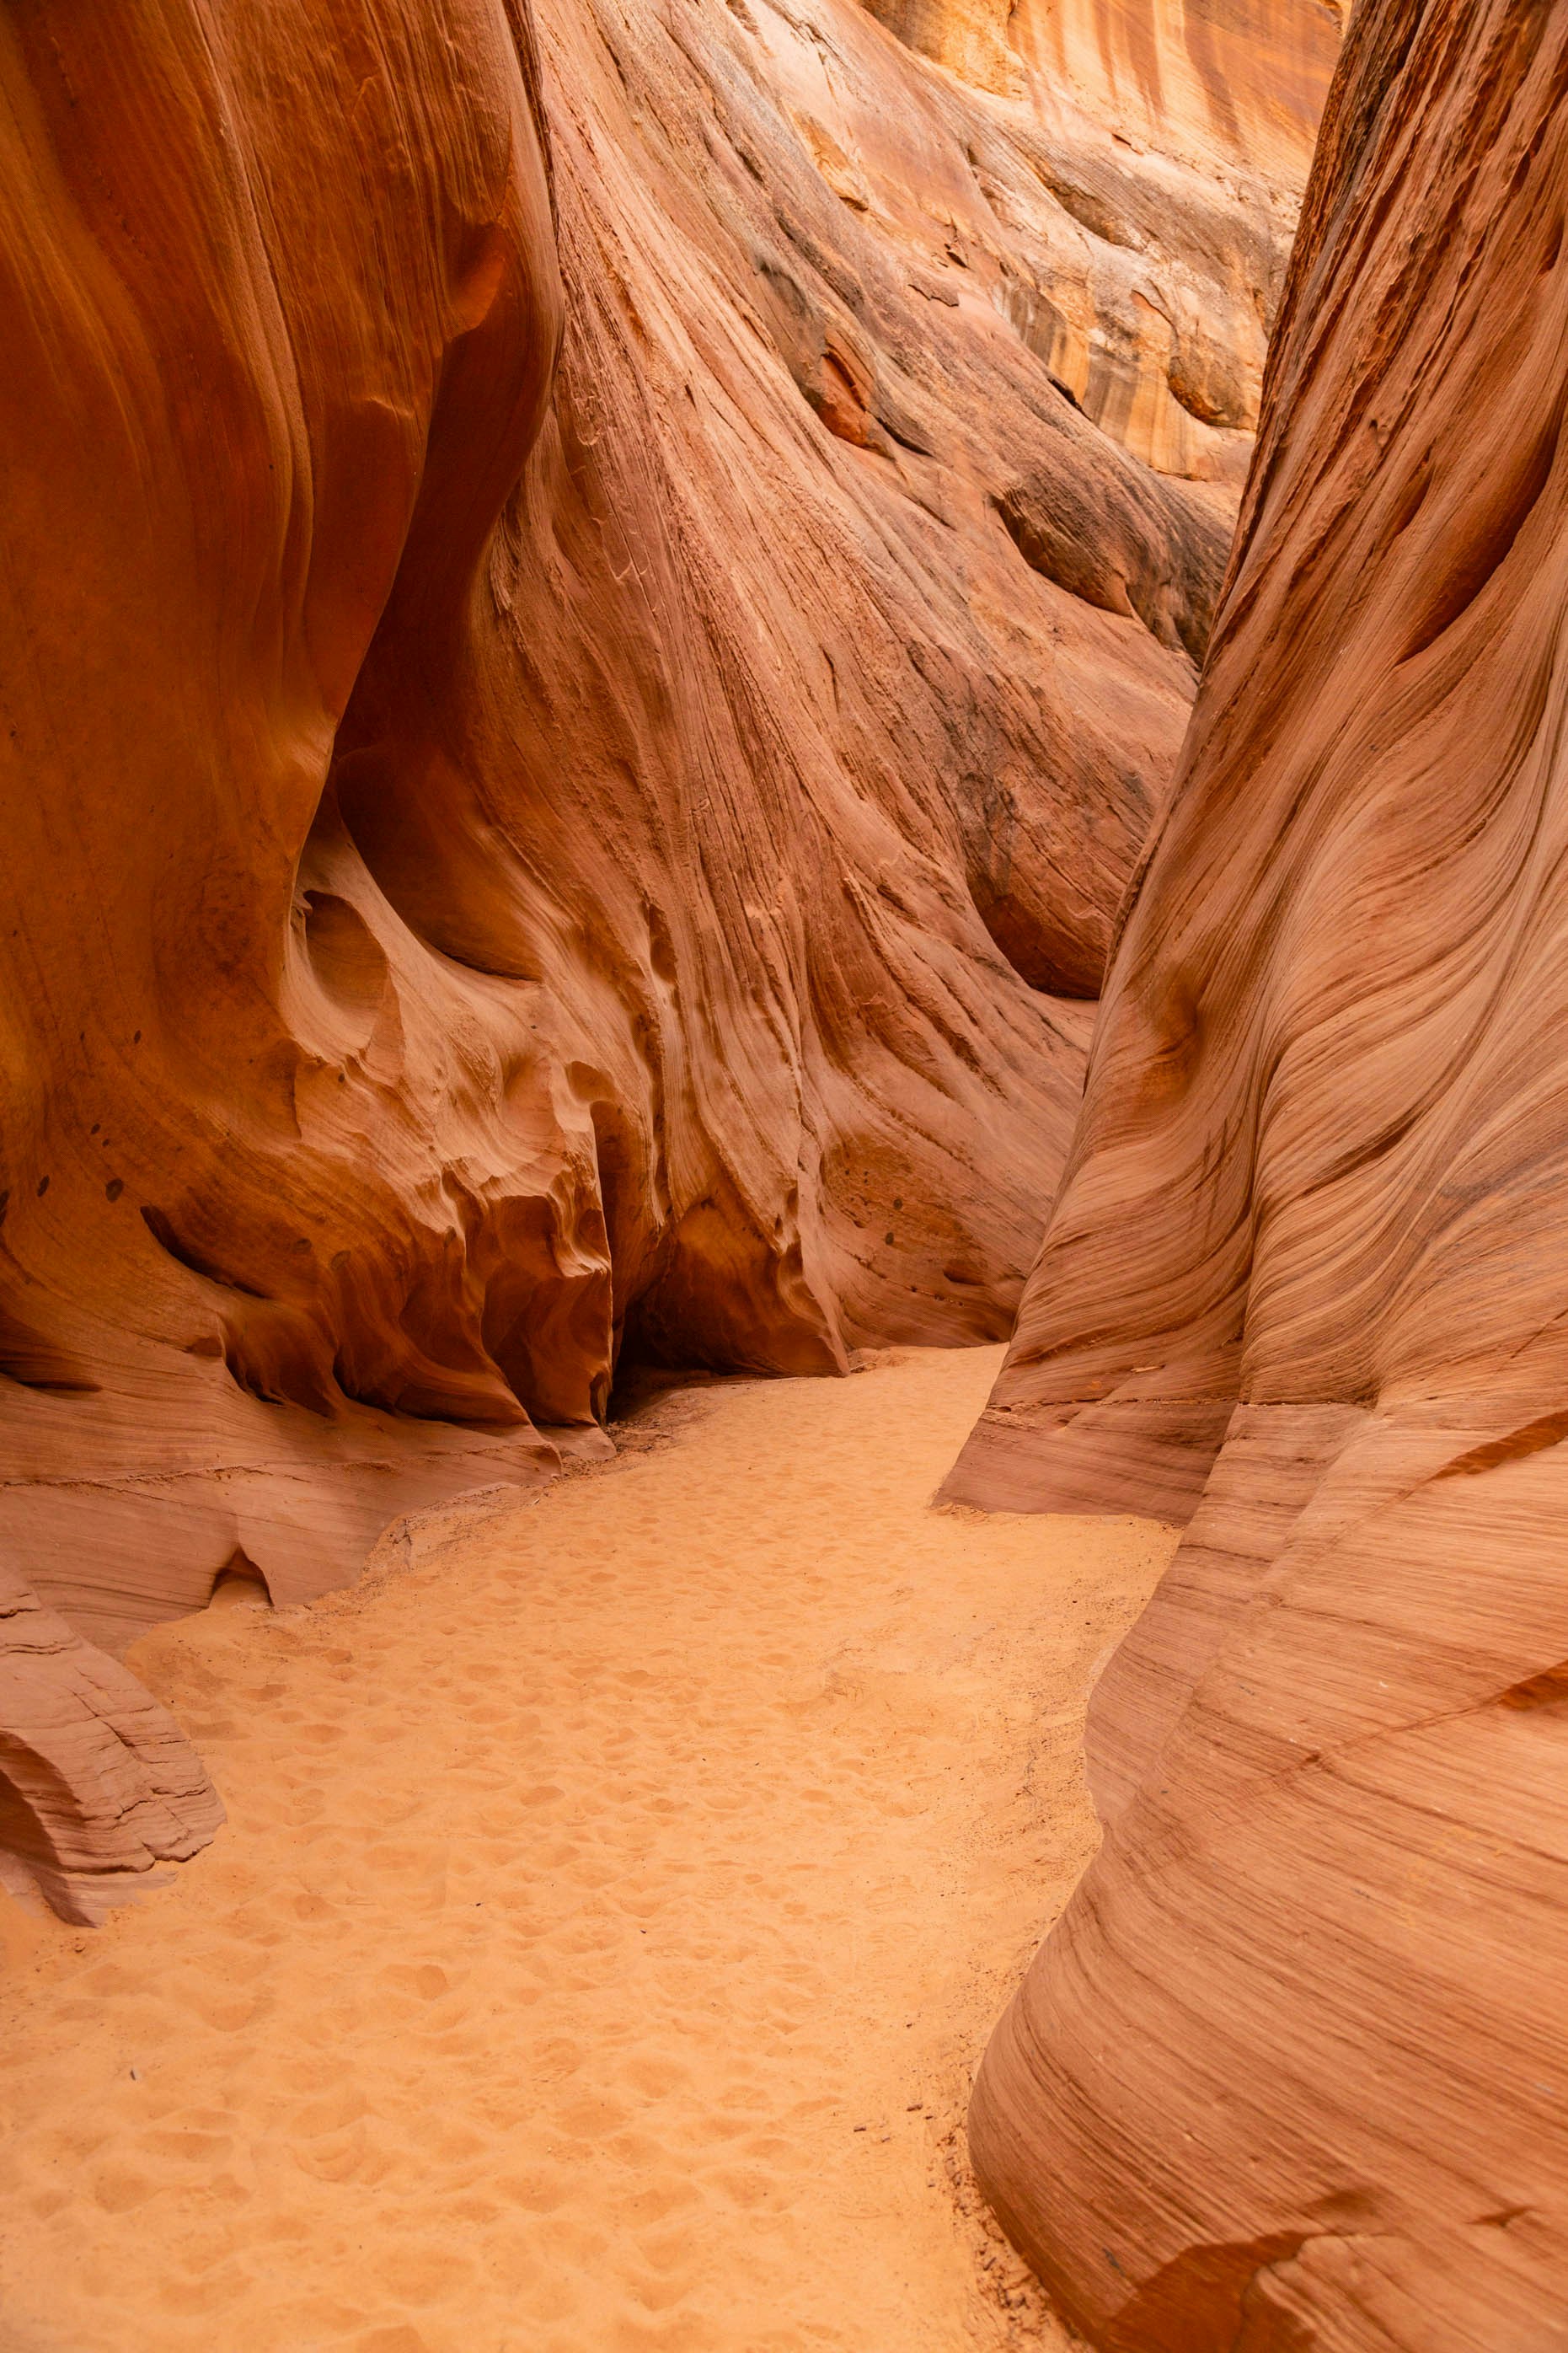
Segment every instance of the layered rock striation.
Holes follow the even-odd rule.
[[[1568,924],[1563,582],[1568,571],[1567,17],[1497,0],[1362,0],[1327,116],[1270,367],[1256,464],[1182,766],[1112,963],[1077,1139],[998,1390],[947,1492],[1007,1508],[1142,1512],[1188,1523],[1177,1560],[1095,1694],[1089,1761],[1106,1841],[987,2052],[971,2117],[975,2161],[1010,2230],[1095,2345],[1146,2353],[1323,2347],[1363,2353],[1520,2353],[1560,2341],[1568,2258],[1568,1452],[1560,1267],[1568,1218]]]
[[[0,1548],[18,1583],[16,1687],[40,1674],[33,1608],[110,1651],[239,1568],[289,1602],[349,1577],[384,1522],[468,1487],[546,1479],[566,1451],[596,1449],[617,1353],[773,1372],[840,1370],[859,1344],[1000,1336],[1011,1319],[1070,1125],[1114,912],[1171,768],[1211,618],[1302,160],[1213,104],[1165,153],[1114,79],[1065,96],[1019,51],[1006,74],[953,72],[851,0],[137,0],[106,16],[26,0],[0,23],[5,299],[5,865],[0,876]],[[14,1843],[59,1873],[134,1871],[198,1823],[141,1833],[174,1784],[123,1742],[121,1779],[66,1778],[61,1845],[36,1796],[57,1752],[18,1715]],[[1279,16],[1308,82],[1322,63],[1321,13],[1305,0]]]

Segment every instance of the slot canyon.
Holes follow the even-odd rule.
[[[9,2011],[0,2197],[0,2353],[1541,2353],[1568,2342],[1568,1577],[1558,1560],[1565,922],[1563,899],[1568,15],[1547,0],[12,0],[0,24],[6,452],[0,1016],[0,1982]]]

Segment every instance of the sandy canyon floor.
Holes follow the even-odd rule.
[[[1079,1761],[1089,1685],[1163,1566],[1173,1539],[1149,1523],[989,1517],[928,1507],[1000,1361],[993,1350],[883,1353],[848,1381],[732,1381],[663,1394],[624,1426],[621,1456],[534,1501],[427,1519],[387,1570],[307,1610],[216,1609],[144,1640],[132,1661],[197,1739],[230,1811],[213,1850],[96,1934],[5,1908],[0,2342],[5,2353],[930,2353],[1062,2342],[968,2184],[960,2127],[972,2071],[1005,1994],[1091,1852],[1096,1833]]]

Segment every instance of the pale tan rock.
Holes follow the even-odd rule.
[[[1319,0],[866,0],[875,15],[906,45],[1007,106],[972,101],[964,111],[994,131],[1006,125],[1015,169],[999,168],[991,142],[966,142],[979,187],[1008,229],[1025,232],[1004,260],[999,299],[1057,380],[1101,428],[1161,472],[1239,487],[1255,427],[1268,333],[1341,30],[1339,12]]]
[[[1568,502],[1559,434],[1567,385],[1568,21],[1561,10],[1362,0],[1328,117],[1273,357],[1257,462],[1178,783],[1115,955],[1070,1164],[994,1401],[946,1492],[1015,1508],[1146,1512],[1191,1522],[1178,1558],[1095,1694],[1089,1752],[1106,1841],[988,2051],[971,2119],[976,2163],[1012,2232],[1093,2344],[1131,2352],[1531,2353],[1561,2341],[1568,2262],[1568,1600],[1561,1260],[1567,1190],[1561,1036],[1568,1006],[1563,604]]]

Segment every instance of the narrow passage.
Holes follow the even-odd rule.
[[[849,1380],[732,1381],[666,1394],[636,1420],[617,1462],[563,1481],[535,1504],[425,1523],[404,1565],[304,1611],[216,1610],[145,1639],[132,1658],[201,1746],[230,1812],[212,1851],[95,1935],[6,1909],[0,2210],[0,2348],[25,2353],[956,2353],[1063,2342],[976,2206],[963,2159],[962,2110],[989,2023],[1096,1842],[1080,1767],[1082,1712],[1092,1676],[1153,1585],[1171,1541],[1149,1523],[1029,1519],[931,1510],[928,1501],[984,1399],[1001,1352],[883,1351]]]

